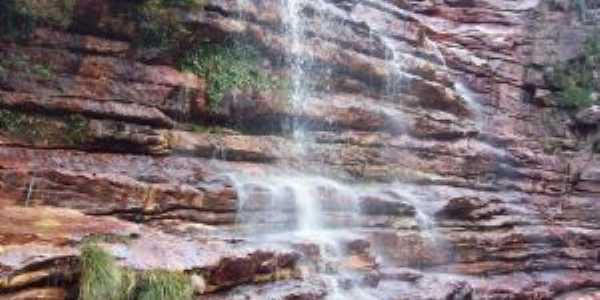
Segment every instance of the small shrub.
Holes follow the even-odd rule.
[[[546,80],[557,89],[557,95],[558,105],[565,108],[578,108],[587,106],[593,104],[592,94],[599,88],[597,81],[596,75],[600,69],[600,35],[596,34],[589,37],[585,42],[583,55],[571,61],[555,65],[552,72],[546,76]]]
[[[224,95],[227,91],[235,88],[242,89],[271,89],[277,87],[280,83],[272,79],[266,72],[262,71],[259,65],[259,52],[256,48],[246,45],[223,45],[205,44],[192,52],[182,61],[182,68],[206,79],[208,83],[207,94],[211,110],[215,111],[218,107]]]
[[[159,270],[147,271],[142,275],[141,284],[137,298],[139,300],[163,300],[167,299],[172,300],[187,300],[192,299],[193,291],[191,280],[188,276],[180,272],[172,272]]]
[[[135,276],[119,267],[113,257],[96,244],[90,243],[85,243],[81,250],[81,273],[79,295],[79,300],[103,300],[107,299],[122,300],[129,299],[135,287]]]
[[[576,108],[585,107],[591,105],[593,102],[591,97],[592,93],[591,89],[579,86],[573,81],[569,81],[558,94],[560,100],[559,103],[561,107],[568,108]]]

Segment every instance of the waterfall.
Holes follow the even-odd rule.
[[[292,247],[302,244],[312,245],[319,249],[319,261],[315,262],[314,273],[306,276],[319,276],[327,286],[329,300],[354,299],[361,300],[378,299],[375,292],[361,286],[363,278],[361,274],[344,266],[348,242],[362,239],[359,228],[362,215],[360,201],[363,196],[376,193],[380,186],[345,183],[332,176],[324,163],[316,166],[317,174],[308,172],[306,166],[280,163],[265,174],[256,175],[235,173],[228,175],[238,194],[239,201],[237,217],[245,238],[253,243],[267,243]],[[291,118],[283,121],[293,145],[289,150],[301,163],[315,160],[311,158],[312,128],[300,117],[311,102],[327,94],[329,87],[320,76],[331,76],[333,71],[318,63],[311,50],[321,46],[320,33],[334,31],[340,19],[359,21],[333,4],[323,0],[278,0],[280,5],[281,33],[287,43],[285,50],[289,84],[289,110]],[[395,40],[384,33],[386,29],[362,20],[367,23],[369,37],[382,43],[386,50],[386,65],[388,76],[383,97],[393,98],[403,92],[403,80],[411,76],[403,71],[405,57],[400,53]],[[429,213],[421,209],[419,200],[415,200],[416,213],[415,222],[427,240],[435,237],[435,223]],[[402,112],[395,107],[393,103],[377,103],[375,109],[389,117],[391,126],[404,128],[407,123]],[[397,183],[398,194],[406,193],[406,197],[414,196],[404,191],[411,188]],[[384,201],[395,202],[397,198],[380,195]]]

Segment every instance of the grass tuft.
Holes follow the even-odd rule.
[[[91,237],[84,241],[81,251],[81,274],[79,290],[79,300],[186,300],[191,300],[194,293],[191,278],[182,272],[174,272],[162,270],[151,270],[138,275],[134,272],[118,266],[113,256],[98,246],[97,241],[103,241],[104,237]]]
[[[191,280],[187,275],[181,272],[172,272],[160,270],[154,270],[143,273],[139,293],[136,299],[141,300],[163,300],[167,299],[172,300],[187,300],[192,299],[193,291]]]
[[[79,300],[105,300],[109,299],[120,300],[130,299],[135,286],[135,275],[120,268],[116,263],[115,258],[101,248],[96,244],[90,243],[85,243],[81,250],[81,272]]]

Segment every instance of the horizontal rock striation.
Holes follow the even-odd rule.
[[[134,1],[78,0],[68,29],[43,19],[26,39],[0,38],[0,216],[7,221],[0,225],[0,299],[73,299],[79,273],[79,247],[90,236],[110,237],[101,245],[124,266],[135,270],[162,269],[185,272],[203,283],[195,291],[208,299],[323,299],[331,292],[321,270],[343,270],[360,275],[337,283],[346,290],[363,290],[378,299],[581,299],[597,296],[600,284],[600,164],[567,115],[547,99],[552,85],[544,80],[544,68],[577,56],[593,26],[580,21],[574,9],[556,7],[544,1],[473,0],[469,1],[308,1],[302,11],[303,47],[295,47],[285,29],[289,21],[280,1],[207,0],[202,8],[175,6],[162,9],[184,35],[172,51],[139,45],[140,29],[131,15],[141,4]],[[179,59],[201,42],[225,43],[233,39],[254,45],[265,55],[259,66],[273,76],[285,77],[292,63],[302,61],[311,68],[311,91],[298,107],[286,92],[253,88],[228,90],[215,108],[209,97],[209,79],[180,70]],[[273,241],[256,241],[242,233],[293,227],[299,222],[298,190],[310,184],[328,229],[353,234],[343,241],[343,260],[327,265],[324,251],[309,238],[274,237]],[[301,146],[289,131],[288,124],[302,124],[307,131]],[[577,115],[593,127],[593,110]],[[303,175],[279,174],[282,169],[302,170]],[[321,177],[336,178],[335,184]]]

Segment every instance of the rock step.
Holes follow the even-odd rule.
[[[116,257],[120,265],[136,271],[149,270],[158,270],[183,271],[197,277],[196,281],[203,282],[202,286],[197,288],[196,293],[208,293],[242,284],[263,282],[296,277],[296,263],[301,255],[292,251],[272,249],[260,249],[236,246],[217,240],[209,241],[195,240],[190,237],[170,235],[144,226],[120,221],[111,217],[91,217],[72,210],[41,207],[22,207],[6,206],[3,201],[0,216],[7,222],[0,226],[0,235],[3,239],[0,255],[0,294],[26,289],[39,282],[46,282],[51,278],[59,278],[57,285],[69,287],[78,275],[78,247],[87,237],[107,237],[96,244]]]

